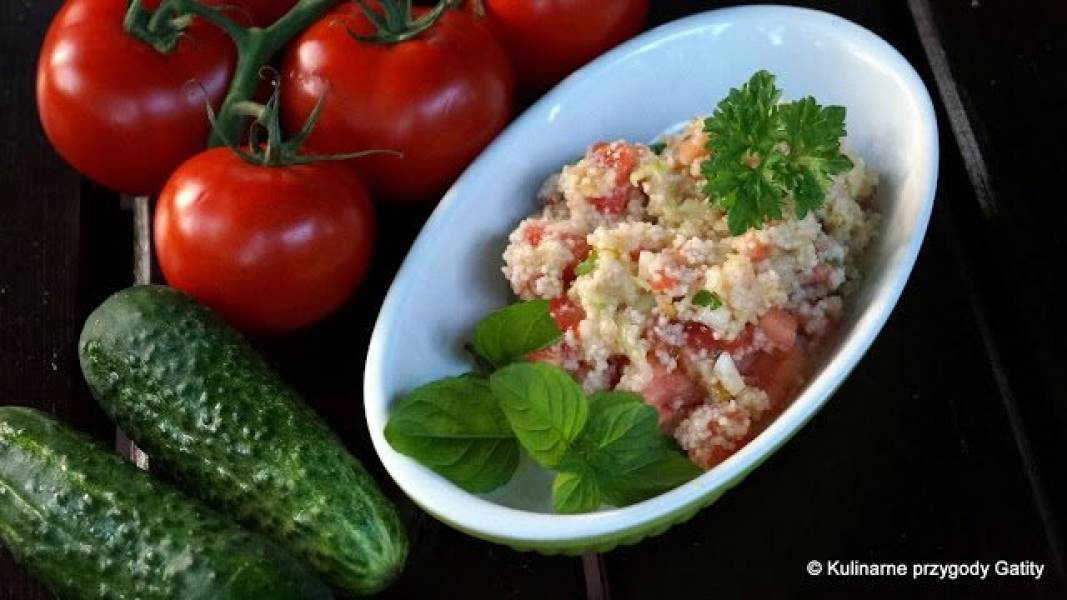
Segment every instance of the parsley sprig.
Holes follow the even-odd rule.
[[[764,221],[781,219],[785,199],[791,196],[798,219],[821,206],[832,176],[850,169],[853,163],[840,151],[840,139],[846,135],[845,125],[846,109],[841,106],[821,106],[810,96],[794,102],[781,103],[781,91],[775,86],[775,76],[761,69],[739,88],[733,88],[718,105],[713,115],[705,120],[710,156],[700,167],[706,180],[705,191],[713,201],[726,211],[731,234],[738,235],[751,228],[760,228]]]

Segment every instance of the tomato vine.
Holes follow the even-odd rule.
[[[261,70],[282,47],[326,12],[337,0],[299,0],[291,10],[267,27],[243,27],[218,9],[193,0],[164,0],[154,12],[146,10],[139,0],[131,0],[124,25],[128,33],[149,44],[162,53],[170,53],[177,44],[185,27],[193,17],[201,17],[223,30],[233,41],[237,50],[237,61],[232,82],[219,110],[208,145],[212,147],[225,145],[227,140],[239,140],[242,119],[248,116],[247,107],[257,88]]]

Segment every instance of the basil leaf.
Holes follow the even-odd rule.
[[[493,396],[486,380],[468,375],[436,381],[416,389],[394,405],[384,433],[386,439],[395,450],[411,457],[469,492],[486,492],[496,488],[510,480],[518,464],[519,449],[509,424]]]
[[[566,371],[558,367],[542,363],[516,363],[495,372],[490,379],[490,387],[519,441],[535,461],[547,468],[557,468],[588,420],[589,402],[582,390]]]
[[[665,142],[656,142],[649,144],[649,148],[654,154],[659,155],[665,150],[666,146]]]
[[[701,473],[700,469],[676,449],[664,448],[656,452],[656,458],[637,468],[627,471],[623,477],[601,478],[601,483],[604,500],[614,506],[624,506],[636,503],[669,491],[692,479]]]
[[[554,511],[558,513],[571,514],[592,512],[599,508],[602,503],[601,495],[596,476],[586,473],[567,472],[560,472],[555,478],[552,485],[552,502]]]
[[[550,313],[548,301],[539,299],[513,304],[489,314],[477,325],[472,337],[472,350],[478,358],[495,367],[502,367],[522,359],[528,354],[552,345],[561,339],[562,333]]]
[[[604,498],[613,505],[624,506],[649,498],[674,488],[699,474],[700,470],[681,454],[672,440],[658,430],[658,417],[655,409],[645,404],[639,395],[628,392],[607,392],[592,395],[590,417],[579,445],[585,460],[595,474]]]
[[[592,395],[590,417],[583,438],[588,450],[587,460],[599,472],[615,476],[640,467],[654,460],[667,439],[659,432],[657,411],[645,404],[639,395],[629,392],[607,392]]]

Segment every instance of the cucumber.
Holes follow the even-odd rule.
[[[138,286],[115,293],[89,316],[79,341],[80,363],[87,383],[102,407],[154,461],[179,479],[187,490],[273,540],[310,565],[325,581],[348,593],[369,594],[383,589],[402,569],[407,553],[407,539],[394,506],[382,495],[372,478],[319,418],[263,361],[240,335],[207,308],[181,292],[163,286]]]
[[[156,481],[85,436],[59,424],[37,410],[10,406],[0,407],[0,541],[57,595],[70,598],[215,599],[278,599],[331,598],[329,589],[295,560],[263,538],[245,530],[197,502]]]

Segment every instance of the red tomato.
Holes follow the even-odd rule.
[[[622,187],[629,186],[629,178],[639,161],[638,151],[633,145],[621,142],[606,143],[602,142],[593,145],[590,149],[590,153],[593,159],[603,167],[616,170],[616,185]]]
[[[780,308],[771,308],[759,319],[759,326],[770,341],[780,349],[787,349],[793,346],[797,335],[798,321],[796,316],[790,312]]]
[[[538,246],[544,237],[545,229],[543,225],[535,224],[529,224],[524,231],[524,236],[526,240],[530,245],[535,247]]]
[[[631,145],[617,142],[612,144],[602,143],[594,145],[590,152],[593,159],[605,168],[615,169],[615,189],[607,196],[590,198],[589,203],[594,209],[603,214],[618,215],[624,212],[628,203],[631,188],[630,177],[638,162],[637,150]]]
[[[641,392],[646,404],[658,410],[660,430],[670,433],[692,408],[704,402],[707,394],[696,382],[677,369],[668,372],[666,368],[654,362],[652,378]]]
[[[796,390],[802,380],[805,366],[805,358],[801,350],[795,345],[786,350],[769,353],[761,352],[757,354],[751,363],[745,370],[744,375],[747,383],[764,390],[774,406],[779,407],[784,406],[792,392]]]
[[[751,434],[747,434],[739,439],[734,441],[731,448],[716,445],[706,452],[696,451],[690,451],[689,456],[694,462],[703,469],[708,470],[724,461],[746,445],[750,441],[755,437]],[[709,424],[709,430],[713,430],[713,434],[718,434],[716,424],[714,421]]]
[[[533,92],[544,90],[595,57],[639,32],[643,26],[648,9],[649,0],[484,0],[486,19],[511,56],[520,83],[524,89]]]
[[[352,172],[334,162],[272,168],[250,164],[226,148],[217,148],[200,153],[181,165],[165,185],[159,197],[154,226],[157,256],[166,281],[214,308],[235,325],[251,331],[281,331],[297,329],[321,319],[342,304],[360,282],[368,264],[372,246],[373,212],[366,190]]]
[[[322,154],[372,149],[389,149],[403,152],[403,158],[384,155],[353,161],[380,200],[405,203],[434,201],[508,121],[513,103],[512,74],[506,55],[486,27],[470,14],[448,9],[432,27],[411,40],[389,45],[358,41],[351,34],[373,34],[374,28],[354,2],[342,3],[326,14],[291,44],[283,62],[282,108],[284,125],[291,131],[299,129],[321,96],[326,95],[318,125],[307,141],[307,146]],[[414,15],[424,14],[429,8],[415,7]]]
[[[592,249],[587,242],[585,236],[573,234],[565,234],[561,237],[571,249],[572,259],[564,268],[562,275],[563,282],[568,285],[575,280],[577,276],[576,272],[577,266],[587,259]]]
[[[580,323],[586,316],[584,310],[579,306],[574,303],[566,296],[559,296],[551,300],[549,306],[550,313],[560,330],[564,331],[576,329]]]
[[[732,352],[751,343],[753,334],[752,326],[748,326],[733,340],[722,340],[716,339],[711,328],[702,323],[694,321],[686,321],[684,327],[687,345],[696,350],[705,350],[712,351],[719,350]]]
[[[661,270],[657,270],[652,274],[652,278],[649,282],[649,287],[653,290],[659,292],[664,292],[676,286],[678,284],[678,280]]]
[[[188,82],[197,81],[217,109],[228,87],[235,63],[235,50],[225,34],[201,19],[195,19],[171,54],[162,54],[122,29],[127,0],[68,0],[54,18],[44,40],[37,68],[37,103],[44,131],[60,155],[89,178],[118,191],[133,194],[147,194],[158,190],[178,164],[203,149],[210,132],[202,89]]]
[[[298,0],[241,0],[241,4],[247,6],[250,14],[251,21],[256,25],[262,27],[266,27],[272,24],[286,13],[296,4]]]

